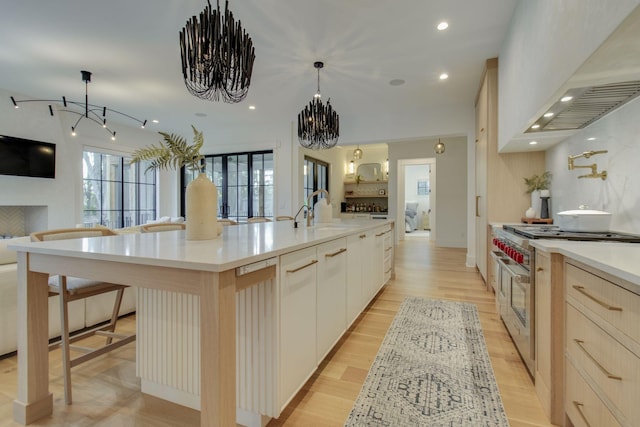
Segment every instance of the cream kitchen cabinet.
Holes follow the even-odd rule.
[[[317,363],[321,362],[344,332],[347,326],[346,300],[347,278],[347,238],[341,238],[317,246],[317,327]]]
[[[350,325],[393,275],[394,261],[394,228],[390,225],[385,225],[369,231],[347,236],[347,289],[346,293],[347,309],[347,325]]]
[[[476,136],[475,151],[476,179],[475,215],[476,249],[476,264],[484,280],[488,283],[488,267],[490,247],[490,233],[489,222],[509,222],[520,221],[530,204],[530,196],[526,194],[523,178],[543,172],[545,167],[545,152],[498,153],[498,58],[487,59],[476,101]]]
[[[607,425],[636,426],[640,417],[640,324],[640,295],[628,291],[637,287],[573,260],[567,260],[565,268],[566,318],[566,375],[565,411],[573,426],[594,426]]]
[[[366,240],[370,232],[361,232],[347,237],[347,281],[346,298],[347,326],[350,326],[366,306],[364,286],[364,271],[366,263],[366,245],[371,241],[370,237]]]
[[[311,247],[280,256],[280,388],[279,406],[283,407],[314,371],[317,365],[316,339],[317,293],[317,266],[318,260],[316,247]]]

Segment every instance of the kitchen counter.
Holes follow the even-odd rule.
[[[553,240],[532,240],[528,242],[536,248],[549,253],[559,253],[564,256],[581,262],[599,270],[630,282],[630,291],[640,295],[640,244],[634,243],[596,242]]]
[[[9,249],[34,253],[122,262],[129,264],[138,264],[215,272],[220,272],[348,235],[358,231],[368,230],[392,222],[387,220],[373,220],[361,219],[335,219],[329,223],[320,223],[310,227],[305,227],[304,222],[299,223],[299,228],[294,229],[292,221],[282,221],[225,226],[222,235],[215,239],[199,241],[185,239],[183,231],[172,232],[125,234],[103,238],[75,239],[32,243],[28,242],[12,245]]]
[[[14,420],[22,424],[28,424],[53,413],[53,395],[49,392],[48,371],[48,274],[59,274],[198,296],[200,319],[195,329],[200,330],[200,359],[209,361],[201,365],[199,382],[208,386],[200,388],[201,426],[220,426],[235,425],[236,417],[236,303],[236,293],[275,276],[276,268],[273,262],[258,263],[284,254],[392,223],[384,220],[335,220],[329,223],[295,229],[291,221],[251,224],[225,227],[221,238],[203,241],[186,241],[183,231],[175,231],[16,244],[9,247],[18,251],[18,284],[17,307],[18,339],[18,393],[13,405]],[[236,269],[251,264],[251,268]]]

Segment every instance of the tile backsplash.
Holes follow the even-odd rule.
[[[611,230],[616,231],[640,234],[640,99],[636,99],[547,151],[546,158],[546,166],[553,174],[551,186],[551,211],[557,224],[557,212],[576,209],[581,205],[587,205],[591,209],[602,210],[612,213]],[[590,178],[579,179],[578,176],[590,173],[590,169],[580,169],[568,170],[568,156],[592,150],[609,150],[605,153],[575,160],[575,165],[589,165],[595,162],[598,166],[598,173],[606,169],[608,176],[606,180]]]

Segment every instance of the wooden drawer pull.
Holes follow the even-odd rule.
[[[385,274],[391,273],[390,272],[393,270],[391,268],[387,270],[386,269]]]
[[[362,234],[358,236],[360,237],[358,238],[363,239],[367,237],[366,234]]]
[[[545,269],[541,267],[537,267],[536,271],[539,272],[545,271],[543,270]]]
[[[586,425],[588,426],[586,427],[591,427],[591,425],[588,421],[586,417],[582,411],[582,408],[580,407],[584,406],[583,404],[576,401],[573,401],[573,404],[576,409]]]
[[[331,253],[325,254],[325,257],[330,258],[334,257],[338,255],[347,251],[347,249],[346,248],[342,248],[337,251],[333,253]]]
[[[300,267],[296,268],[292,270],[288,270],[285,272],[290,273],[294,273],[306,268],[317,263],[319,261],[315,260],[313,260],[307,264]]]
[[[574,341],[594,364],[600,369],[602,373],[608,377],[609,379],[620,380],[621,382],[622,378],[621,377],[613,375],[608,371],[589,353],[584,346],[584,341],[576,339],[574,339]]]
[[[374,236],[378,237],[382,236],[387,233],[384,232],[382,232],[377,234]]]
[[[585,290],[583,286],[573,285],[573,288],[588,298],[610,311],[622,311],[624,310],[620,307],[612,306],[602,301],[591,295]]]
[[[387,247],[389,248],[385,248],[385,251],[389,251],[393,248],[391,247]]]

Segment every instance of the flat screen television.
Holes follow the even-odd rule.
[[[2,135],[0,135],[0,174],[44,178],[55,178],[55,163],[56,145],[52,143],[43,142]]]

